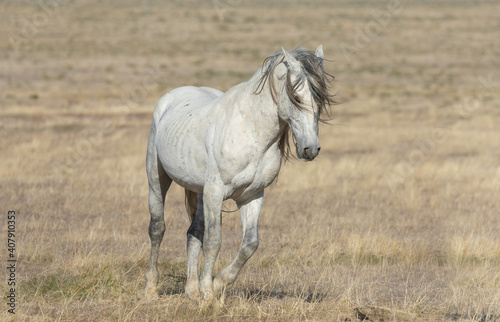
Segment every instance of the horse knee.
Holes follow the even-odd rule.
[[[150,238],[155,240],[158,239],[162,239],[165,231],[165,225],[163,220],[151,220],[148,231]]]
[[[259,245],[259,240],[256,238],[255,238],[248,240],[244,240],[243,244],[241,248],[242,251],[245,256],[248,257],[252,256],[253,254],[257,249]]]
[[[212,249],[219,250],[222,244],[222,242],[220,238],[212,238],[214,239],[206,240],[206,238],[203,242],[203,247],[207,249]]]

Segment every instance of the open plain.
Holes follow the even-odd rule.
[[[7,241],[7,212],[15,209],[16,315],[7,312],[9,270],[0,272],[0,321],[44,321],[285,320],[356,321],[356,308],[374,321],[500,321],[500,41],[500,5],[494,1],[270,1],[99,1],[47,1],[4,1],[0,3],[0,138],[0,224],[0,240]],[[160,253],[160,300],[143,300],[144,277],[149,250],[145,151],[154,104],[165,92],[183,85],[211,86],[224,91],[250,77],[261,65],[263,60],[284,46],[287,50],[299,45],[312,51],[320,44],[324,45],[326,70],[337,77],[332,86],[339,104],[332,106],[332,121],[320,128],[321,154],[312,162],[293,161],[283,166],[278,180],[266,190],[260,222],[260,246],[237,279],[212,305],[202,307],[184,296],[187,217],[182,188],[173,185],[166,200],[166,231]],[[242,239],[239,213],[223,212],[223,244],[215,271],[229,263]],[[5,246],[0,251],[2,266],[7,266],[9,252]],[[236,205],[229,200],[224,206],[230,212]]]

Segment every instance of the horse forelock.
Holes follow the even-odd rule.
[[[320,121],[325,122],[330,118],[329,107],[335,103],[333,94],[329,94],[330,84],[336,78],[324,70],[323,65],[323,59],[316,56],[314,52],[296,48],[289,52],[298,60],[301,66],[301,73],[292,83],[290,70],[287,69],[285,89],[290,100],[298,109],[307,109],[307,104],[303,102],[301,98],[297,93],[297,89],[307,81],[311,94],[318,109],[318,114]],[[273,101],[277,104],[277,89],[273,75],[276,67],[284,60],[284,54],[278,51],[275,55],[268,57],[264,60],[262,68],[263,72],[261,77],[254,92],[256,94],[261,93],[267,82]],[[289,133],[291,129],[287,126],[279,141],[282,160],[287,161],[291,155],[289,140]]]

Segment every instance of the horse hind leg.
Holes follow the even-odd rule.
[[[146,279],[146,287],[145,292],[146,298],[158,298],[157,284],[159,277],[157,265],[159,249],[165,232],[164,211],[164,204],[167,191],[171,185],[172,181],[165,172],[158,159],[154,147],[152,147],[150,142],[148,147],[147,164],[147,170],[149,186],[149,200],[150,222],[148,231],[151,242],[151,251],[149,261],[149,265],[145,275]]]
[[[185,189],[186,203],[186,209],[191,220],[191,224],[187,232],[187,280],[185,288],[185,293],[191,298],[198,298],[200,294],[199,287],[198,265],[200,250],[201,252],[204,230],[203,195]]]

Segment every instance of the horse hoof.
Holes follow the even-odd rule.
[[[185,294],[187,295],[189,299],[194,300],[199,300],[200,298],[200,293],[198,289],[190,289],[186,288],[185,290]]]
[[[155,300],[159,298],[159,296],[156,287],[147,287],[145,291],[145,299],[148,300]]]
[[[202,299],[205,304],[211,303],[214,299],[214,294],[212,290],[208,291],[203,291],[202,294]]]
[[[216,277],[213,282],[213,285],[214,293],[218,294],[219,293],[222,291],[225,285],[225,284],[221,278],[217,277]]]

